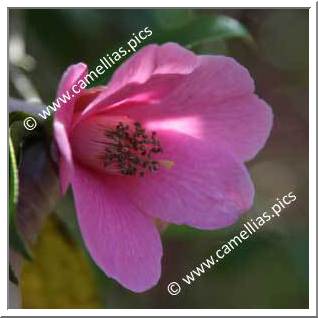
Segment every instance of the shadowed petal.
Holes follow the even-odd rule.
[[[72,183],[74,192],[77,214],[82,234],[88,249],[93,259],[109,277],[116,279],[120,284],[133,291],[138,292],[142,292],[154,286],[158,281],[160,277],[161,267],[162,248],[159,234],[152,219],[148,216],[140,212],[127,198],[125,193],[113,187],[111,177],[102,177],[77,165]]]

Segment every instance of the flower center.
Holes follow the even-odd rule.
[[[74,159],[81,164],[98,172],[114,175],[135,176],[143,176],[147,173],[152,173],[158,171],[161,166],[169,170],[174,164],[172,161],[161,159],[163,150],[157,135],[155,131],[148,131],[142,127],[141,123],[135,122],[126,116],[103,116],[99,115],[88,119],[78,124],[72,131],[70,139]]]
[[[159,162],[153,158],[154,155],[163,152],[162,148],[155,132],[147,134],[139,122],[135,122],[133,126],[119,122],[116,127],[105,131],[106,140],[103,142],[105,146],[103,155],[102,156],[103,164],[106,169],[115,166],[122,175],[130,175],[128,176],[136,175],[143,176],[147,172],[156,172],[159,168]]]

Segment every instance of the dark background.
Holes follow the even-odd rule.
[[[274,126],[267,145],[248,166],[256,187],[256,195],[253,208],[236,224],[226,229],[215,231],[203,231],[172,225],[162,234],[164,249],[162,277],[158,285],[146,293],[134,294],[103,275],[89,259],[78,236],[70,194],[60,203],[46,223],[33,249],[35,257],[32,262],[24,262],[20,285],[22,307],[28,308],[308,308],[308,10],[293,9],[259,10],[250,9],[222,10],[173,10],[169,9],[137,10],[76,9],[46,10],[34,9],[24,10],[10,9],[9,57],[10,61],[10,96],[30,100],[39,98],[47,105],[53,101],[61,75],[68,65],[82,61],[93,67],[97,65],[100,57],[125,44],[130,38],[132,33],[149,26],[153,33],[144,44],[162,40],[162,34],[168,40],[182,43],[187,36],[187,26],[197,19],[223,15],[232,17],[240,22],[250,34],[253,41],[242,38],[215,38],[201,42],[190,48],[197,53],[230,55],[247,67],[255,80],[257,93],[272,106],[274,114]],[[182,277],[212,254],[224,243],[237,234],[245,221],[260,215],[281,197],[291,191],[297,195],[297,200],[281,213],[281,218],[272,220],[217,265],[188,287],[184,286],[180,295],[172,296],[167,293],[166,286],[171,281],[180,281]],[[199,37],[207,31],[204,27],[196,29]]]

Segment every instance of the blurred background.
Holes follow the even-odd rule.
[[[272,106],[274,114],[274,126],[267,144],[257,157],[248,164],[256,189],[256,195],[253,207],[238,223],[226,229],[215,231],[202,231],[180,226],[170,225],[162,234],[164,249],[161,280],[157,286],[144,294],[135,294],[123,288],[103,274],[92,262],[83,245],[77,226],[71,191],[57,205],[51,202],[57,194],[55,175],[56,167],[47,166],[49,152],[40,152],[40,147],[49,148],[50,140],[38,141],[27,147],[19,169],[22,190],[21,199],[32,198],[32,205],[20,202],[17,217],[22,232],[31,243],[32,261],[20,260],[17,269],[19,284],[12,288],[10,307],[35,308],[291,308],[308,308],[308,81],[308,9],[246,9],[190,10],[154,9],[150,10],[82,9],[41,10],[37,9],[9,9],[9,29],[10,97],[30,101],[38,101],[48,105],[55,99],[56,88],[63,72],[69,65],[81,61],[86,63],[92,68],[96,66],[100,57],[127,43],[133,33],[147,26],[154,32],[143,44],[155,42],[160,43],[170,41],[178,42],[201,54],[221,54],[233,57],[248,69],[255,80],[257,94]],[[281,197],[292,190],[297,196],[297,200],[283,212],[281,217],[270,222],[216,266],[175,297],[167,293],[166,287],[169,282],[179,280],[240,231],[242,224],[249,219],[258,217]],[[36,238],[33,221],[35,215],[42,218],[36,225]],[[110,71],[100,82],[105,83],[111,75]],[[13,251],[10,259],[20,258]]]

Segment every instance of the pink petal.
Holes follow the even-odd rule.
[[[203,229],[214,229],[223,227],[233,224],[243,212],[247,211],[252,205],[254,193],[254,188],[246,168],[227,149],[215,147],[213,143],[207,142],[203,143],[196,139],[187,136],[161,132],[158,136],[160,140],[164,151],[161,159],[174,161],[174,166],[169,169],[161,168],[158,173],[153,173],[140,177],[133,178],[125,177],[113,177],[112,186],[120,188],[134,203],[141,211],[171,223],[184,224]]]
[[[60,82],[57,93],[57,98],[61,96],[68,91],[71,93],[72,86],[75,84],[87,74],[87,66],[83,63],[79,63],[70,66],[64,73]],[[66,103],[61,106],[55,115],[55,119],[65,125],[67,131],[69,131],[70,126],[74,109],[75,100],[81,95],[79,94],[73,97]]]
[[[76,99],[74,112],[78,112],[83,110],[84,109],[101,93],[106,89],[106,86],[97,86],[87,89],[83,90],[77,99]]]
[[[151,95],[162,96],[172,89],[180,83],[179,77],[191,73],[198,63],[198,59],[196,55],[190,51],[185,49],[176,43],[167,43],[161,46],[155,45],[149,45],[140,50],[125,62],[114,74],[104,93],[102,94],[87,107],[83,113],[84,117],[93,112],[99,111],[107,106],[128,98],[136,98],[140,100],[140,96],[143,95],[143,100],[152,97]],[[147,86],[142,87],[142,83]],[[156,86],[156,90],[152,89]]]
[[[139,51],[115,72],[109,84],[110,91],[114,92],[131,83],[145,83],[152,76],[160,74],[190,74],[197,63],[197,58],[195,54],[175,43],[167,43],[161,46],[155,45],[149,45]]]
[[[70,129],[73,113],[74,108],[74,104],[76,100],[80,94],[79,94],[66,103],[62,105],[55,114],[53,127],[54,131],[54,138],[56,141],[59,149],[60,155],[60,159],[59,172],[60,176],[61,190],[64,195],[70,182],[70,179],[73,172],[73,160],[72,156],[71,147],[68,138],[68,134]],[[70,91],[73,85],[86,74],[87,69],[86,64],[80,63],[75,65],[70,66],[64,73],[60,82],[57,94],[58,97],[64,93],[69,90]]]
[[[61,191],[63,195],[68,188],[74,169],[71,147],[69,141],[65,127],[62,123],[58,121],[54,121],[53,127],[54,129],[54,137],[58,147],[60,155],[59,162],[59,171]]]
[[[76,207],[80,228],[89,252],[94,260],[108,276],[117,280],[120,284],[133,291],[138,292],[142,292],[154,286],[158,281],[160,277],[161,267],[162,248],[159,234],[151,218],[139,211],[127,198],[124,192],[112,186],[112,177],[103,177],[79,166],[76,166],[73,182],[72,183],[74,192]]]
[[[192,118],[192,123],[183,127],[183,133],[200,138],[204,141],[226,148],[242,161],[247,161],[253,158],[264,146],[269,136],[272,126],[273,117],[271,109],[266,103],[255,95],[250,94],[239,97],[218,102],[214,105],[207,100],[202,100],[201,104],[196,108],[201,108],[195,117],[196,111],[191,111],[187,109],[179,112],[184,116],[187,115],[190,117],[177,117],[173,121]],[[168,114],[163,110],[163,114],[154,115],[143,113],[142,118],[149,118],[145,126],[153,130],[169,130],[180,131],[179,127],[169,125],[171,120]],[[186,100],[178,101],[190,109],[191,105],[187,104]],[[172,105],[167,102],[163,107],[178,107],[176,104]],[[140,116],[128,112],[128,115],[139,118]],[[194,105],[198,105],[199,101],[193,100]],[[138,112],[142,112],[142,108]],[[193,118],[196,118],[194,123]]]
[[[246,69],[230,58],[218,56],[201,57],[200,64],[191,74],[182,78],[181,83],[174,90],[158,103],[151,105],[147,104],[127,103],[108,110],[113,116],[125,114],[150,126],[157,126],[157,130],[173,130],[169,121],[185,118],[196,118],[196,131],[200,131],[200,136],[184,131],[187,134],[215,144],[219,144],[230,151],[243,161],[250,160],[264,145],[272,128],[272,111],[266,103],[253,94],[254,88],[253,80]]]

